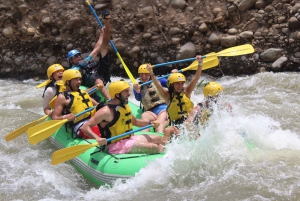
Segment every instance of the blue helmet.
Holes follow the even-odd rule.
[[[67,60],[69,64],[71,62],[69,61],[71,57],[72,59],[72,57],[77,54],[81,54],[82,53],[77,50],[76,49],[69,51],[67,56]]]

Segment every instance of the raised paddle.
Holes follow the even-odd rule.
[[[114,50],[117,56],[121,62],[128,76],[132,82],[133,83],[134,83],[135,85],[136,81],[130,71],[125,63],[122,58],[115,46],[112,40],[110,40],[110,43]],[[100,20],[95,11],[91,5],[89,1],[90,0],[86,0],[86,4],[88,5],[94,16],[99,24],[102,29],[103,27],[103,25]]]
[[[254,50],[253,46],[249,44],[245,44],[245,45],[236,46],[234,47],[228,48],[217,53],[210,53],[206,55],[202,56],[202,58],[206,58],[214,56],[238,56],[253,53],[254,51]],[[192,58],[191,58],[180,60],[173,61],[164,63],[156,64],[152,66],[153,68],[165,66],[179,63],[188,62],[195,60],[195,57],[194,57]]]
[[[27,130],[27,133],[28,139],[31,145],[33,145],[47,138],[48,138],[57,130],[68,121],[68,119],[65,119],[61,120],[53,120],[47,121],[32,127]],[[91,111],[95,108],[95,106],[90,108],[75,115],[75,117],[77,117]]]
[[[204,58],[203,61],[202,70],[204,70],[215,67],[216,66],[219,64],[219,60],[218,60],[217,56],[211,56],[213,57]],[[180,70],[177,72],[183,72],[189,70],[197,70],[198,68],[198,62],[197,60],[195,61],[187,67]],[[172,74],[166,74],[168,75],[161,76],[157,78],[159,80],[163,78],[169,77]],[[152,80],[145,82],[140,85],[141,86],[147,85],[153,82]],[[213,52],[212,54],[214,54]]]
[[[41,118],[27,124],[8,134],[5,138],[7,142],[12,140],[16,138],[26,132],[26,130],[27,130],[31,127],[46,119],[49,116],[47,115],[46,115]]]
[[[54,165],[67,161],[83,153],[89,149],[98,145],[100,145],[96,142],[92,144],[79,145],[73,146],[59,150],[54,152],[52,156],[51,164]],[[149,128],[153,126],[154,125],[150,124],[149,125],[139,128],[135,130],[129,131],[127,132],[111,138],[109,138],[105,141],[109,142],[116,139],[126,136],[135,132],[136,132]]]

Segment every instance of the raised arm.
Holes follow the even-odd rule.
[[[203,66],[202,57],[201,55],[197,55],[196,58],[198,61],[199,62],[197,71],[196,71],[195,75],[191,81],[185,89],[186,96],[189,98],[191,98],[191,94],[195,87],[201,75],[202,71],[202,64]]]
[[[147,69],[150,73],[150,75],[153,81],[153,83],[156,87],[158,90],[159,95],[165,100],[167,104],[169,103],[170,99],[170,95],[168,91],[163,88],[161,84],[157,79],[153,72],[153,70],[150,63],[148,64],[147,65]]]

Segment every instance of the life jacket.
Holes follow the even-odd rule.
[[[95,109],[98,110],[104,106],[107,106],[114,109],[114,117],[112,121],[107,124],[103,129],[99,123],[98,126],[100,130],[101,136],[107,139],[124,133],[132,130],[132,121],[131,123],[132,115],[131,110],[129,106],[127,105],[117,106],[119,105],[101,104],[103,105],[98,104],[100,105]],[[121,138],[111,141],[111,143],[117,142],[117,141],[128,138],[130,136],[126,136]]]
[[[166,103],[161,96],[160,97],[157,91],[159,91],[158,90],[155,85],[151,84],[144,86],[142,86],[141,91],[142,96],[142,100],[141,101],[146,111],[153,108],[158,105],[165,103]]]
[[[212,114],[213,110],[210,106],[204,103],[199,103],[196,105],[199,105],[200,109],[200,113],[198,114],[196,114],[196,118],[195,119],[194,124],[197,124],[201,123],[203,125],[207,122]]]
[[[81,92],[81,90],[77,90],[79,91],[67,92],[63,92],[63,96],[64,95],[66,99],[70,99],[70,103],[64,109],[63,115],[64,114],[68,114],[72,113],[76,115],[77,114],[89,108],[93,107],[93,105],[90,97],[87,92]],[[75,124],[87,119],[90,118],[93,111],[91,111],[76,117],[76,119],[74,122]]]
[[[193,109],[194,105],[192,101],[186,96],[184,92],[180,92],[182,93],[173,93],[171,97],[169,105],[167,109],[170,119],[173,124],[182,124],[189,114],[189,112]]]
[[[48,87],[55,87],[56,89],[56,93],[54,97],[57,96],[57,95],[65,90],[65,86],[57,83],[58,82],[55,82],[51,81],[50,83],[46,85],[42,96],[44,98],[45,91],[46,91]]]

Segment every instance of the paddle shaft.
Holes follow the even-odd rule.
[[[52,156],[51,164],[54,165],[67,161],[83,153],[89,149],[91,148],[100,145],[96,142],[92,144],[79,145],[68,147],[54,152]],[[149,125],[133,130],[127,132],[111,138],[109,138],[105,141],[109,142],[117,139],[131,134],[135,132],[136,132],[149,128],[153,126],[154,125],[150,124]]]
[[[110,43],[114,50],[117,56],[121,62],[124,67],[125,70],[127,74],[131,81],[132,81],[135,85],[136,81],[130,71],[125,63],[122,58],[117,49],[112,40],[110,40]],[[95,11],[91,5],[89,1],[90,0],[86,0],[86,3],[89,7],[97,21],[101,28],[103,28],[103,25],[100,20]]]

